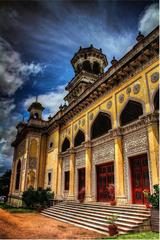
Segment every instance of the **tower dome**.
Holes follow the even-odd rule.
[[[38,102],[36,97],[36,101],[31,104],[28,109],[28,112],[30,112],[30,119],[41,120],[42,120],[42,113],[44,109],[44,108],[41,103]]]
[[[77,53],[75,53],[75,54],[71,61],[73,67],[76,74],[80,73],[82,70],[84,71],[98,75],[103,73],[104,71],[104,69],[108,64],[106,56],[102,53],[102,49],[98,49],[94,48],[92,44],[89,46],[91,47],[85,48],[80,47]]]

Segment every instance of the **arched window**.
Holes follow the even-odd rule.
[[[85,137],[84,133],[80,130],[79,130],[76,135],[75,139],[74,140],[74,145],[75,147],[81,145],[83,141],[84,142],[85,141]]]
[[[19,160],[17,165],[16,174],[16,178],[15,189],[18,190],[19,189],[20,181],[21,165],[21,161]]]
[[[136,120],[140,117],[139,116],[143,115],[143,108],[141,103],[135,101],[129,100],[127,104],[123,110],[120,117],[120,122],[121,126],[123,126]]]
[[[93,73],[98,74],[100,73],[100,66],[98,62],[94,62],[93,65]]]
[[[70,140],[69,142],[68,138],[65,138],[62,145],[62,152],[64,152],[68,149],[70,148]]]
[[[81,63],[80,65],[79,63],[77,66],[77,72],[79,73],[81,71],[82,67]]]
[[[83,70],[88,71],[86,72],[91,72],[91,65],[89,61],[84,61],[83,64]]]
[[[154,100],[154,108],[155,110],[159,110],[159,89],[158,89],[155,95]]]
[[[100,112],[94,121],[91,128],[91,139],[93,139],[101,136],[105,134],[112,128],[111,119],[109,115],[105,113],[101,112]]]
[[[34,113],[34,119],[39,119],[39,115],[36,111],[36,113]]]

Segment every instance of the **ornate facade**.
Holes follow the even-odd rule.
[[[32,103],[28,110],[31,113],[28,122],[22,122],[17,125],[17,135],[15,140],[12,144],[14,151],[10,191],[10,201],[14,204],[21,204],[21,197],[24,190],[31,186],[36,189],[38,187],[44,188],[49,187],[54,191],[56,199],[67,200],[101,201],[106,202],[116,199],[117,204],[125,204],[129,203],[144,204],[145,200],[143,194],[144,187],[152,191],[153,185],[158,183],[158,127],[159,93],[158,87],[159,77],[158,45],[159,35],[158,27],[146,37],[141,34],[138,35],[136,45],[124,56],[120,60],[112,59],[110,68],[104,73],[104,69],[108,64],[107,59],[101,49],[97,49],[92,46],[85,48],[80,48],[71,61],[75,74],[74,78],[69,82],[66,88],[68,92],[65,98],[67,104],[61,105],[58,112],[46,121],[43,120],[42,115],[43,108],[41,104],[37,102]]]

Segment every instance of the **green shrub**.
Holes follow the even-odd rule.
[[[152,205],[153,208],[158,209],[159,209],[159,185],[157,184],[153,186],[154,190],[154,191],[151,195],[149,192],[145,191],[144,190],[144,195]]]
[[[32,208],[38,208],[42,207],[43,208],[49,206],[50,202],[54,197],[54,193],[53,192],[52,193],[50,188],[45,189],[39,188],[36,190],[32,189],[34,188],[29,188],[27,191],[23,192],[22,199],[24,203],[25,203],[27,207]]]

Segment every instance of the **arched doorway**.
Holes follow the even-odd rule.
[[[68,138],[65,138],[62,145],[62,152],[64,152],[68,149],[70,148],[70,142]]]
[[[154,110],[160,111],[159,110],[159,89],[158,89],[155,95],[154,100]]]
[[[19,190],[20,183],[20,179],[21,167],[21,162],[19,159],[17,166],[16,173],[16,177],[15,190]]]
[[[85,141],[85,137],[84,133],[80,130],[79,130],[76,135],[74,141],[74,146],[76,147],[80,145]]]
[[[127,104],[123,110],[120,116],[120,125],[123,126],[124,126],[136,120],[138,120],[138,119],[142,114],[143,116],[143,108],[141,103],[131,100],[129,100]]]
[[[92,125],[91,130],[91,139],[94,139],[103,135],[107,133],[112,127],[111,120],[110,116],[106,113],[102,112],[100,112],[97,116]]]

